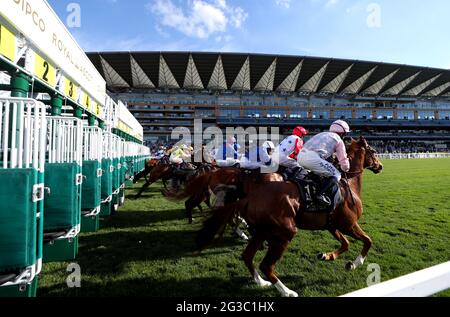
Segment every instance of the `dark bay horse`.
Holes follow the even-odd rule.
[[[372,245],[372,240],[361,228],[358,223],[363,213],[362,194],[362,178],[365,168],[377,174],[382,171],[383,166],[376,156],[375,150],[369,146],[366,140],[361,137],[358,141],[354,141],[349,145],[348,156],[351,162],[351,169],[348,175],[350,181],[341,180],[340,189],[344,200],[331,215],[301,212],[303,206],[297,186],[290,182],[278,181],[261,184],[250,189],[245,197],[232,204],[215,209],[213,215],[205,223],[196,240],[198,247],[202,250],[211,243],[217,234],[221,235],[226,224],[234,214],[239,213],[245,219],[252,229],[253,236],[243,254],[243,260],[248,268],[255,282],[262,287],[275,286],[282,296],[289,297],[298,297],[297,293],[287,288],[278,278],[275,273],[275,266],[285,252],[299,229],[306,230],[327,230],[341,243],[341,247],[336,251],[320,255],[320,259],[326,261],[333,261],[349,249],[349,242],[345,235],[350,236],[364,243],[364,247],[359,257],[353,262],[347,263],[346,268],[352,270],[362,266]],[[259,267],[268,280],[263,279],[255,267],[253,261],[254,257],[266,240],[269,246],[267,254]]]
[[[231,192],[235,193],[240,191],[243,196],[249,186],[253,187],[260,183],[275,181],[280,181],[283,179],[281,175],[275,174],[254,174],[250,175],[238,168],[228,167],[230,168],[223,168],[211,167],[211,168],[191,179],[186,185],[183,191],[177,192],[165,191],[164,196],[170,200],[177,201],[186,200],[185,205],[189,219],[189,223],[192,223],[192,212],[194,208],[204,202],[211,208],[210,198],[212,194],[216,195],[215,206],[236,201],[239,197],[231,196],[226,197],[227,192]]]

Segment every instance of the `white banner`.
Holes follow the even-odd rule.
[[[91,62],[83,50],[79,46],[65,26],[58,17],[46,0],[0,0],[0,14],[20,32],[47,58],[68,77],[79,85],[90,95],[103,106],[105,102],[106,88],[106,83],[95,67]]]
[[[143,128],[136,118],[135,118],[123,103],[120,100],[118,103],[118,112],[117,119],[115,123],[115,127],[137,138],[142,141],[143,139]]]

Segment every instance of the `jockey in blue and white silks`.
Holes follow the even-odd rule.
[[[264,167],[270,167],[272,164],[272,155],[275,148],[274,143],[270,141],[266,141],[261,147],[254,147],[249,150],[241,161],[241,168],[252,170],[255,170]]]
[[[231,167],[236,165],[240,163],[239,145],[237,143],[236,138],[232,137],[227,142],[223,144],[223,146],[218,148],[215,154],[215,159],[217,166],[222,167]]]

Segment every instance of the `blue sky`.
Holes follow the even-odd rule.
[[[261,0],[73,0],[48,0],[65,23],[68,17],[67,6],[72,2],[77,2],[81,9],[81,27],[68,28],[86,51],[204,51],[267,53],[329,57],[388,62],[450,69],[450,20],[448,16],[450,9],[450,1],[445,0]]]

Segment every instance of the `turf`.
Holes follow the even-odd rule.
[[[222,241],[198,257],[194,255],[194,237],[205,215],[197,212],[194,226],[187,224],[182,205],[166,201],[161,196],[159,186],[150,189],[141,200],[127,200],[126,204],[115,217],[102,221],[102,229],[96,233],[81,235],[79,257],[76,262],[81,266],[82,274],[81,288],[71,290],[66,284],[68,263],[46,264],[40,278],[38,296],[141,296],[164,297],[176,296],[185,297],[208,296],[240,297],[257,296],[266,297],[279,296],[275,289],[259,289],[253,283],[240,257],[246,244],[235,239],[229,231]],[[366,232],[373,238],[374,244],[365,266],[351,273],[344,270],[345,262],[356,259],[362,248],[362,244],[353,240],[349,252],[333,263],[325,263],[315,260],[316,253],[333,251],[339,245],[328,232],[300,232],[277,267],[280,279],[289,287],[305,297],[323,297],[338,296],[365,287],[370,273],[367,269],[370,264],[377,264],[381,269],[381,280],[384,281],[450,260],[450,160],[446,159],[423,160],[386,161],[384,174],[376,175],[366,172],[364,183],[364,195],[365,213],[360,223]],[[450,296],[449,290],[437,296]],[[127,194],[131,196],[136,190],[131,188]],[[257,255],[257,262],[261,261],[263,253]]]

